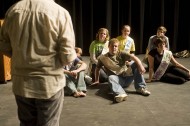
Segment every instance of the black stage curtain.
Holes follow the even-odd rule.
[[[136,50],[136,54],[144,54],[148,43],[148,40],[151,35],[156,34],[157,27],[163,25],[168,29],[166,34],[169,38],[170,43],[171,51],[176,52],[184,50],[190,50],[190,13],[189,5],[186,0],[54,0],[59,4],[68,10],[71,15],[75,32],[76,38],[76,46],[83,48],[83,55],[89,56],[89,48],[90,44],[95,38],[96,32],[100,27],[104,27],[108,29],[110,33],[111,38],[115,37],[121,34],[121,27],[125,24],[130,25],[132,29],[131,36],[135,41]],[[0,8],[1,10],[1,18],[3,18],[4,14],[9,6],[19,0],[1,0]]]

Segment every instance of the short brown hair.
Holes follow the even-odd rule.
[[[159,36],[161,37],[157,37],[154,43],[157,48],[160,43],[165,43],[166,45],[166,38],[163,36]]]

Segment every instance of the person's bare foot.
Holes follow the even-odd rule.
[[[80,93],[79,91],[80,97],[85,97],[86,95],[86,93],[85,93],[81,91]]]
[[[72,95],[76,98],[80,97],[80,92],[77,91]]]

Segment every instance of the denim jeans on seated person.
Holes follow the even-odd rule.
[[[77,78],[72,77],[72,76],[65,74],[66,80],[66,84],[65,91],[66,95],[71,95],[76,91],[82,91],[86,92],[87,91],[86,86],[85,80],[84,79],[85,71],[82,71],[78,73]]]
[[[133,74],[132,76],[122,77],[124,76],[116,75],[110,75],[108,78],[108,82],[111,89],[114,94],[115,95],[122,94],[126,94],[125,90],[122,88],[127,88],[134,80],[134,86],[136,90],[140,88],[146,88],[146,84],[144,78],[145,77],[141,74],[140,73],[138,69],[138,65],[137,67],[136,63],[132,62],[131,66]]]

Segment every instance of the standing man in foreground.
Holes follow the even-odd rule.
[[[118,103],[126,100],[127,96],[127,95],[124,89],[122,88],[127,88],[134,80],[134,86],[136,90],[136,92],[142,95],[146,96],[150,95],[150,93],[146,88],[146,84],[144,78],[142,74],[145,73],[145,69],[142,64],[141,62],[135,55],[127,53],[124,51],[119,51],[118,49],[119,45],[119,41],[115,38],[114,38],[109,41],[108,49],[109,47],[109,52],[99,57],[99,59],[96,67],[95,78],[95,82],[91,85],[95,85],[99,83],[99,74],[100,68],[104,66],[105,69],[109,77],[108,78],[108,82],[111,89],[115,97],[115,102],[119,102]],[[127,62],[128,60],[132,60],[133,61],[129,63],[131,64],[126,64],[126,60]]]
[[[52,0],[22,0],[12,6],[6,13],[4,23],[1,30],[0,35],[0,52],[10,57],[12,62],[11,68],[12,74],[13,90],[18,108],[18,117],[20,121],[20,126],[59,126],[59,122],[63,104],[64,92],[63,88],[65,85],[65,76],[63,72],[63,66],[68,64],[74,60],[77,57],[74,49],[75,43],[75,37],[72,23],[70,15],[67,10],[66,10],[57,4]]]

